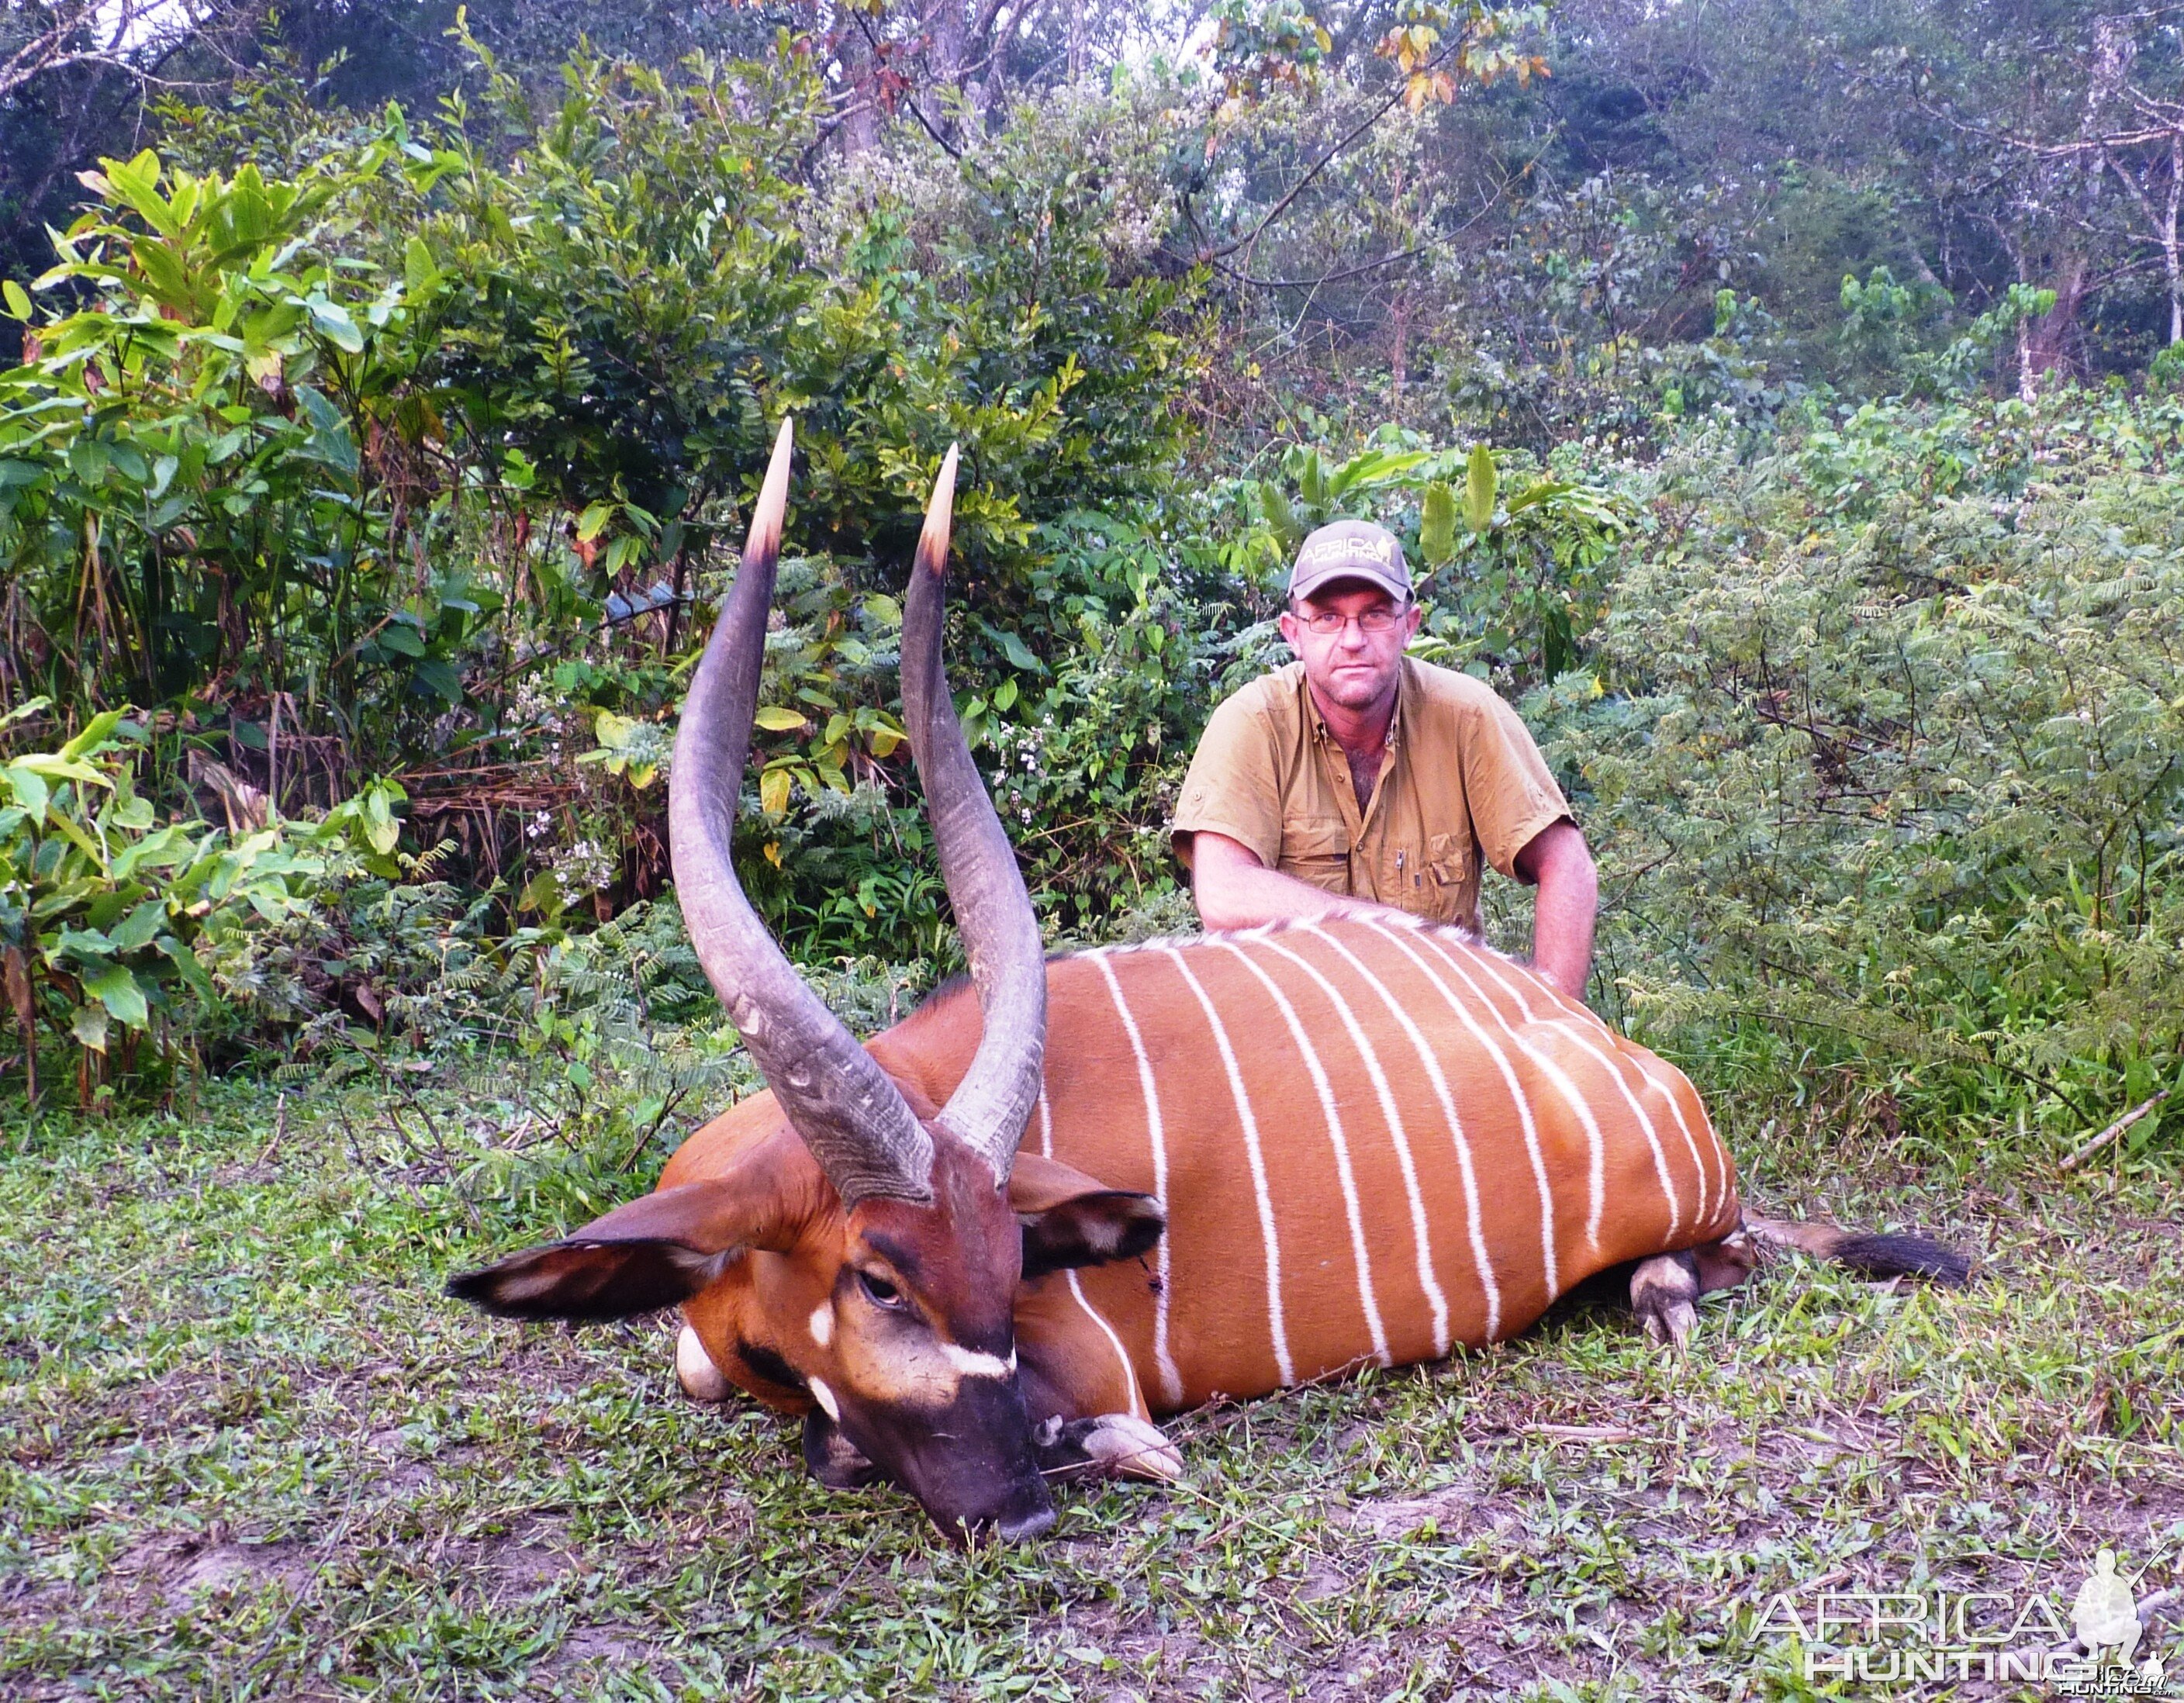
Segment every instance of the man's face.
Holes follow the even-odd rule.
[[[1368,582],[1339,580],[1318,588],[1310,598],[1299,600],[1279,619],[1282,634],[1304,664],[1307,678],[1322,701],[1358,713],[1371,711],[1392,698],[1396,690],[1401,655],[1423,614],[1417,605],[1401,604],[1384,589]]]

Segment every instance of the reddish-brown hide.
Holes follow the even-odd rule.
[[[1723,1241],[1741,1222],[1733,1171],[1687,1081],[1653,1055],[1617,1036],[1528,971],[1446,930],[1348,921],[1112,951],[1051,961],[1045,1088],[1018,1163],[1018,1194],[1056,1159],[1075,1177],[1157,1198],[1169,1225],[1164,1244],[1135,1259],[1038,1277],[1017,1289],[1015,1331],[1021,1360],[1066,1402],[1063,1416],[1172,1411],[1218,1394],[1247,1397],[1353,1366],[1421,1360],[1521,1331],[1561,1292],[1608,1266]],[[871,1043],[870,1050],[916,1104],[944,1099],[972,1056],[980,1031],[975,1003],[958,989]],[[718,1366],[755,1394],[783,1404],[783,1391],[740,1377],[735,1344],[763,1339],[794,1365],[800,1350],[794,1305],[770,1305],[733,1273],[687,1305],[688,1321]],[[778,1137],[779,1116],[761,1094],[698,1132],[670,1161],[662,1187],[726,1175]]]

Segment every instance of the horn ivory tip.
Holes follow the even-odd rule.
[[[750,523],[744,554],[747,558],[763,552],[777,550],[783,529],[793,454],[794,416],[783,415]]]
[[[933,572],[937,576],[944,575],[952,528],[953,501],[961,445],[951,443],[933,484],[915,559],[915,567]]]

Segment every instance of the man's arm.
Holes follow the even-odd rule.
[[[1566,820],[1552,825],[1532,838],[1518,854],[1513,865],[1519,877],[1537,886],[1533,966],[1572,998],[1582,1001],[1586,989],[1597,904],[1597,876],[1580,830]]]
[[[1334,916],[1388,915],[1388,907],[1328,892],[1267,867],[1252,850],[1232,838],[1209,831],[1198,831],[1191,838],[1193,893],[1205,927],[1212,931],[1244,928],[1278,921],[1296,921]]]

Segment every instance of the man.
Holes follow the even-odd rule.
[[[1399,910],[1477,929],[1480,861],[1536,887],[1534,966],[1574,999],[1585,996],[1597,894],[1595,867],[1567,804],[1521,720],[1490,688],[1470,676],[1419,662],[1403,654],[1421,619],[1400,544],[1383,527],[1344,520],[1318,529],[1306,540],[1293,566],[1281,631],[1299,660],[1234,693],[1216,710],[1190,768],[1172,831],[1206,927],[1223,930],[1289,919]]]

